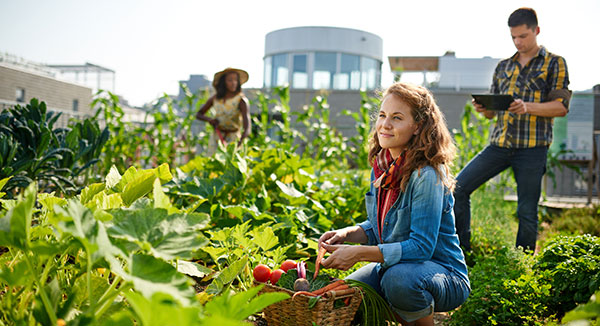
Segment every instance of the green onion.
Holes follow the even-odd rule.
[[[360,281],[349,279],[345,279],[348,285],[361,287],[363,291],[361,291],[363,299],[359,308],[363,319],[360,321],[360,325],[366,326],[373,325],[381,325],[381,320],[388,320],[398,323],[391,309],[386,300],[381,297],[372,287],[365,283]]]

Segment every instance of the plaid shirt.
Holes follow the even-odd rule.
[[[500,61],[495,70],[492,85],[490,91],[495,94],[510,94],[516,99],[521,99],[525,102],[535,102],[540,103],[550,101],[549,94],[552,90],[568,89],[569,81],[566,63],[565,59],[549,52],[542,46],[535,57],[523,68],[518,61],[518,53],[507,59]],[[540,146],[549,146],[552,141],[552,135],[553,117],[543,117],[527,114],[516,114],[506,111],[498,111],[496,123],[490,137],[490,143],[497,146],[507,148],[528,148]],[[569,99],[558,98],[557,100],[567,105]]]

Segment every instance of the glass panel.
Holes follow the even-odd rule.
[[[25,89],[23,88],[16,88],[16,102],[25,102]]]
[[[330,52],[315,52],[315,66],[313,74],[313,89],[329,89],[333,84],[333,77],[336,71],[336,53]]]
[[[288,54],[279,54],[273,56],[273,65],[272,63],[273,69],[272,82],[274,82],[274,86],[281,86],[286,84],[289,82],[288,77],[289,70],[288,67]]]
[[[341,61],[340,74],[336,75],[334,87],[336,89],[359,89],[360,85],[360,57],[355,55],[341,54]]]
[[[294,88],[308,88],[307,60],[307,55],[304,54],[300,55],[294,55],[293,58],[292,86]]]
[[[376,60],[370,58],[362,57],[361,60],[361,87],[367,89],[373,89],[377,87],[380,72],[378,70],[378,64]]]
[[[272,87],[271,79],[272,75],[272,56],[271,58],[270,56],[265,58],[264,69],[264,88],[268,88]]]

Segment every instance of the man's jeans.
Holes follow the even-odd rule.
[[[516,242],[516,247],[520,246],[527,250],[535,250],[537,236],[538,218],[538,203],[541,191],[541,185],[542,177],[545,172],[548,147],[543,146],[523,149],[511,149],[490,145],[475,156],[459,174],[456,179],[457,183],[454,191],[455,203],[454,209],[456,222],[457,233],[459,237],[461,246],[467,251],[471,250],[470,241],[471,232],[470,223],[471,219],[470,206],[470,194],[488,180],[509,167],[513,169],[517,185],[518,206],[517,213],[519,224]]]
[[[450,271],[441,265],[431,261],[426,261],[421,263],[398,263],[387,269],[377,268],[377,263],[371,263],[354,272],[346,278],[360,281],[368,284],[383,298],[389,303],[392,309],[406,321],[410,322],[431,315],[435,311],[450,311],[465,302],[470,293],[469,284],[456,273]]]

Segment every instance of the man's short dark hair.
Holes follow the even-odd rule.
[[[525,24],[529,29],[534,29],[538,26],[538,22],[537,17],[535,10],[531,8],[524,7],[516,10],[511,14],[508,20],[508,27],[516,27]]]

